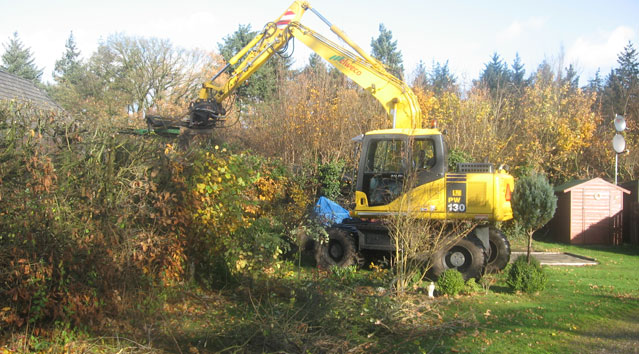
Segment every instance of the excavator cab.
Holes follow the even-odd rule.
[[[370,132],[364,136],[360,160],[360,169],[357,176],[356,191],[361,191],[367,196],[367,205],[373,207],[389,204],[409,188],[413,188],[443,178],[447,170],[445,146],[441,135],[438,131],[430,129],[390,129]]]

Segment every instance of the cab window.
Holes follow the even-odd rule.
[[[412,165],[414,169],[418,172],[422,170],[426,170],[430,169],[435,166],[436,161],[435,157],[434,144],[432,140],[428,139],[414,139],[412,146]]]
[[[378,173],[399,172],[403,171],[404,140],[380,140],[374,144],[372,153],[369,156],[369,160],[367,164],[369,172]]]

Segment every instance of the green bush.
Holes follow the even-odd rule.
[[[534,293],[544,290],[547,282],[547,277],[544,270],[536,259],[531,257],[530,259],[530,263],[528,263],[525,256],[519,256],[511,266],[508,272],[507,283],[513,291],[522,291],[528,293]]]
[[[450,149],[448,157],[448,169],[450,172],[454,172],[458,171],[458,163],[466,163],[472,161],[472,158],[470,154],[462,150],[454,149]]]
[[[357,275],[357,266],[355,265],[344,267],[334,265],[330,267],[331,274],[331,278],[345,285],[349,285],[355,282]]]
[[[512,219],[502,223],[500,228],[504,233],[512,245],[513,242],[517,242],[523,245],[527,242],[529,236],[527,232],[521,223],[518,223],[516,219]]]
[[[328,162],[320,165],[318,171],[318,182],[320,185],[320,194],[332,200],[337,200],[340,195],[342,184],[341,178],[343,174],[345,163],[341,159],[336,161]]]
[[[454,269],[447,269],[437,281],[437,287],[442,294],[450,295],[453,296],[457,295],[465,289],[465,283],[462,274],[458,270]]]
[[[482,290],[482,286],[479,285],[474,278],[470,278],[466,283],[463,290],[463,294],[470,295],[478,293]]]

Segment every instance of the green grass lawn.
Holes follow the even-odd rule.
[[[440,344],[437,351],[446,352],[453,349],[458,351],[515,352],[635,352],[639,351],[639,247],[582,247],[536,242],[535,250],[565,251],[594,258],[601,263],[596,266],[572,267],[546,267],[549,277],[547,290],[535,295],[512,294],[500,283],[496,284],[487,295],[461,298],[447,305],[446,315],[458,313],[476,319],[476,326],[447,337]]]
[[[546,291],[532,295],[511,293],[500,276],[489,291],[452,298],[442,296],[429,301],[421,289],[402,296],[395,296],[388,289],[390,275],[388,271],[344,270],[337,272],[320,272],[312,266],[299,268],[291,263],[265,277],[252,279],[224,289],[213,291],[183,286],[161,289],[131,308],[137,310],[101,325],[100,329],[50,331],[49,338],[38,337],[26,332],[10,335],[7,347],[15,351],[88,352],[102,353],[117,352],[144,353],[167,352],[200,353],[219,352],[346,353],[446,353],[450,352],[531,353],[639,352],[639,247],[581,247],[535,242],[535,250],[565,251],[594,258],[600,262],[598,266],[575,267],[546,267],[549,280]],[[31,338],[27,346],[21,339]]]

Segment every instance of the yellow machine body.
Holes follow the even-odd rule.
[[[500,169],[494,172],[470,172],[448,173],[445,147],[441,133],[435,129],[391,129],[371,131],[364,137],[355,197],[355,208],[352,212],[353,216],[363,218],[380,218],[400,212],[433,219],[470,219],[492,221],[504,221],[512,218],[512,211],[510,199],[514,186],[514,180],[512,176]],[[376,193],[372,180],[379,177],[388,180],[384,190],[386,198],[377,203],[369,203],[369,197]],[[420,164],[416,152],[427,146],[432,152],[427,156],[432,160],[430,164]],[[388,149],[381,152],[371,150],[377,143],[385,143],[390,140],[403,143],[394,145],[395,149]],[[379,159],[391,160],[395,154],[399,163],[383,163],[378,163]],[[417,147],[419,141],[429,142]]]

